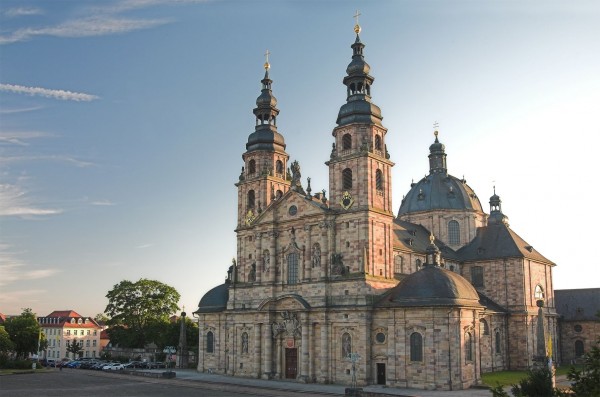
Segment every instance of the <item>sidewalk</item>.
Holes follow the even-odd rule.
[[[293,382],[281,380],[265,380],[252,378],[234,377],[216,374],[200,373],[192,369],[175,369],[176,379],[221,384],[232,384],[246,386],[251,386],[271,389],[318,393],[326,395],[330,395],[343,396],[348,385],[336,385]],[[385,394],[392,396],[415,397],[491,397],[491,391],[485,388],[450,391],[434,391],[415,389],[389,387],[380,385],[370,385],[362,387],[363,391]],[[151,372],[164,372],[164,370],[151,370]]]

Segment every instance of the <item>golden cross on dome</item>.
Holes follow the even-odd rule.
[[[354,16],[356,24],[355,22],[354,30],[356,34],[359,34],[361,30],[361,28],[359,24],[359,16],[361,15],[359,11],[360,10],[356,10],[356,12]]]
[[[264,66],[265,69],[269,69],[270,67],[269,61],[269,57],[270,53],[268,49],[267,49],[264,55],[266,60]]]

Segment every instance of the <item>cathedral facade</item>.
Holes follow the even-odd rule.
[[[331,156],[326,162],[329,170],[329,194],[311,191],[310,180],[303,186],[298,162],[290,163],[284,138],[277,128],[278,104],[273,94],[268,62],[255,110],[256,128],[248,137],[242,172],[236,184],[238,194],[237,257],[230,266],[225,283],[210,290],[201,298],[197,312],[200,330],[198,371],[257,378],[355,385],[382,384],[391,386],[450,390],[463,389],[479,383],[482,372],[531,368],[538,343],[537,336],[538,302],[543,302],[544,326],[550,342],[556,346],[556,315],[553,292],[552,263],[510,229],[507,217],[502,213],[500,197],[494,193],[489,202],[489,214],[484,211],[477,195],[464,180],[448,174],[446,151],[437,134],[429,150],[429,174],[411,185],[395,217],[392,207],[392,163],[386,147],[386,133],[380,108],[371,101],[371,90],[374,80],[366,62],[357,24],[352,56],[343,81],[347,91],[347,102],[341,106],[333,134]]]

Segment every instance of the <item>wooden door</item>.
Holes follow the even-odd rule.
[[[292,348],[290,349],[285,349],[285,377],[289,379],[295,379],[297,376],[297,369],[298,359],[297,348]]]
[[[378,363],[376,364],[377,368],[377,384],[384,385],[386,384],[386,367],[384,363]]]

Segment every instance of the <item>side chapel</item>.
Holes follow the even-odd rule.
[[[325,191],[313,193],[309,182],[303,187],[298,162],[289,163],[284,137],[277,129],[278,104],[273,94],[267,58],[262,86],[254,111],[256,126],[247,141],[243,169],[238,182],[237,257],[229,269],[225,283],[210,290],[201,298],[197,312],[200,330],[198,371],[248,377],[326,383],[365,385],[371,384],[428,389],[458,390],[479,384],[482,372],[531,368],[536,347],[537,300],[543,300],[544,328],[556,347],[556,320],[552,275],[553,264],[511,229],[501,207],[500,197],[494,192],[489,201],[489,214],[484,211],[477,195],[465,180],[448,174],[446,148],[439,140],[438,131],[429,150],[429,173],[410,187],[395,217],[392,208],[392,162],[386,146],[386,133],[380,108],[371,101],[373,80],[356,24],[352,57],[343,80],[348,98],[339,111],[329,160],[329,199]]]

